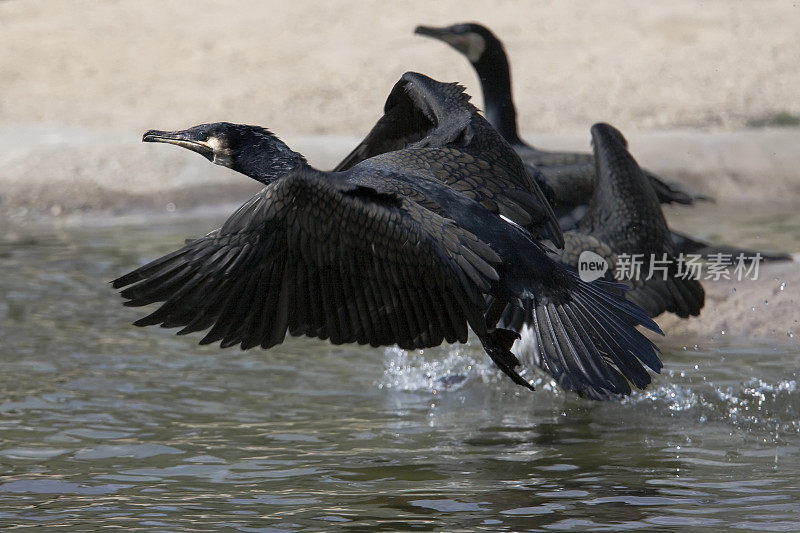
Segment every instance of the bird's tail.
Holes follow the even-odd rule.
[[[580,280],[574,272],[564,269],[571,290],[568,297],[559,302],[544,298],[525,306],[524,314],[507,309],[503,321],[504,326],[531,334],[534,342],[523,348],[518,355],[524,365],[534,364],[552,376],[561,387],[592,399],[603,400],[621,397],[631,393],[630,383],[641,389],[645,388],[652,380],[645,366],[658,373],[663,366],[658,356],[660,350],[635,327],[641,325],[659,334],[663,334],[655,322],[638,306],[611,292],[620,286],[597,280],[590,283]]]
[[[710,196],[691,191],[681,184],[660,177],[648,171],[643,170],[655,192],[660,202],[665,204],[674,203],[686,205],[691,205],[698,201],[714,202],[714,198]]]
[[[699,315],[705,303],[705,292],[700,282],[690,277],[682,277],[678,275],[676,268],[671,268],[667,275],[663,278],[654,277],[642,283],[635,283],[632,289],[626,293],[626,298],[646,310],[649,316],[654,317],[666,311],[673,313],[682,318]]]
[[[761,260],[768,261],[792,261],[792,256],[788,254],[763,252],[721,245],[715,245],[691,238],[687,235],[672,231],[672,238],[676,254],[695,254],[700,255],[707,260],[711,255],[722,254],[730,254],[734,260],[742,253],[747,260],[760,254]]]

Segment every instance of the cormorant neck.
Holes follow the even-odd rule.
[[[280,178],[291,171],[309,166],[304,156],[292,150],[282,141],[272,134],[261,136],[258,141],[242,148],[234,156],[230,168],[266,185]]]
[[[502,45],[499,41],[488,43],[486,50],[473,65],[480,78],[484,99],[486,118],[510,144],[523,144],[518,135],[517,131],[516,112],[512,98],[510,70],[506,54]]]

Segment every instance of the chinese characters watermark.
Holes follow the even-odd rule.
[[[681,253],[674,257],[670,257],[666,254],[618,254],[613,272],[614,279],[620,281],[634,281],[656,279],[665,280],[669,277],[691,280],[736,280],[740,281],[746,279],[757,280],[762,259],[760,252],[748,256],[744,252],[736,254],[717,252],[704,257],[699,254],[689,254]],[[609,269],[607,261],[596,253],[584,250],[579,257],[578,268],[580,277],[585,281],[593,281],[604,276]]]

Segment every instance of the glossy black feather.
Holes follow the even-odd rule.
[[[335,167],[335,171],[347,170],[359,164],[380,168],[390,165],[401,165],[405,173],[442,181],[479,202],[490,211],[504,215],[536,234],[549,239],[559,247],[564,245],[560,227],[549,203],[536,181],[525,170],[524,165],[508,143],[486,120],[471,103],[462,86],[454,83],[441,83],[416,73],[406,73],[394,87],[384,106],[384,114],[361,143]]]
[[[698,280],[684,279],[679,271],[670,231],[654,191],[635,160],[627,150],[624,138],[618,130],[606,124],[597,124],[592,127],[592,136],[595,153],[597,184],[587,211],[575,229],[566,233],[566,245],[560,256],[562,261],[576,267],[581,252],[589,250],[605,258],[609,266],[607,280],[614,274],[621,254],[625,254],[630,258],[636,254],[642,257],[641,276],[628,282],[631,289],[625,296],[644,308],[651,317],[666,312],[672,312],[683,318],[698,315],[704,304],[704,290]],[[654,271],[650,277],[651,260],[666,261],[667,272]]]

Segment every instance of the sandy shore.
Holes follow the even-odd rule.
[[[168,1],[106,2],[50,0],[0,1],[0,142],[5,149],[0,153],[0,212],[65,212],[77,209],[117,209],[130,205],[185,204],[248,188],[226,173],[172,150],[136,144],[142,132],[150,128],[179,129],[215,119],[267,125],[323,168],[332,165],[374,122],[393,83],[407,70],[417,70],[444,80],[460,80],[482,105],[477,78],[465,59],[444,44],[413,35],[417,23],[440,25],[469,20],[484,22],[503,39],[511,59],[519,122],[528,139],[544,147],[588,148],[588,126],[599,120],[615,123],[630,138],[633,151],[643,164],[724,201],[791,199],[800,193],[800,129],[747,130],[747,125],[779,113],[800,118],[800,70],[796,68],[800,43],[800,8],[786,1],[696,3],[687,0],[646,5],[630,1],[498,2],[490,5],[474,0],[382,3],[259,2]]]
[[[482,2],[475,0],[373,2],[257,1],[243,2],[138,0],[134,2],[96,2],[89,0],[11,0],[0,2],[0,123],[41,122],[104,128],[175,129],[202,122],[220,120],[266,124],[280,134],[321,134],[358,135],[372,124],[390,88],[404,71],[417,70],[442,80],[463,82],[479,101],[477,79],[466,60],[444,44],[411,34],[417,24],[444,25],[473,20],[486,24],[501,37],[511,58],[516,101],[524,129],[544,132],[585,131],[593,121],[610,121],[624,130],[690,127],[742,128],[750,122],[781,111],[800,116],[798,53],[800,46],[800,5],[784,0],[749,2],[709,1],[637,2],[629,0],[581,1]]]
[[[681,319],[671,314],[662,315],[655,320],[669,338],[678,338],[690,344],[700,343],[707,345],[730,340],[752,341],[756,339],[767,340],[778,345],[790,345],[800,347],[800,268],[796,262],[761,264],[758,279],[703,281],[706,292],[706,303],[699,317]]]
[[[321,169],[331,167],[373,124],[391,87],[404,71],[417,70],[443,80],[462,82],[482,106],[477,79],[465,60],[445,45],[412,35],[416,24],[441,25],[475,19],[491,27],[504,41],[511,58],[517,109],[525,136],[540,147],[589,149],[588,126],[603,119],[624,130],[637,159],[651,169],[725,202],[795,203],[800,195],[800,127],[753,129],[752,125],[800,117],[798,54],[800,50],[800,7],[786,1],[641,3],[615,0],[599,3],[577,2],[486,3],[475,1],[367,3],[175,1],[104,2],[48,0],[0,1],[0,156],[0,220],[59,220],[76,213],[123,213],[135,209],[181,209],[208,203],[241,201],[258,185],[175,148],[140,144],[141,133],[149,128],[177,129],[204,122],[223,120],[267,125]],[[701,318],[683,321],[667,317],[659,320],[668,334],[708,340],[722,335],[793,340],[798,328],[800,268],[796,263],[766,266],[759,281],[707,283],[708,301]]]

